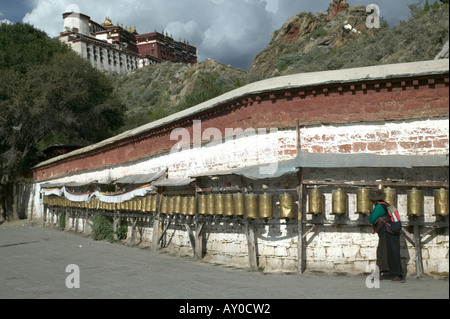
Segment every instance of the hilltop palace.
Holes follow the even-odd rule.
[[[150,64],[154,64],[166,61],[193,63],[197,63],[196,48],[187,42],[181,41],[174,41],[172,37],[167,34],[165,35],[156,31],[142,34],[137,33],[136,28],[114,25],[108,17],[101,25],[91,20],[89,16],[79,13],[69,12],[63,14],[64,24],[64,31],[60,33],[60,41],[66,43],[76,52],[86,59],[89,60],[94,67],[101,70],[115,72],[120,74],[132,70],[143,67]]]

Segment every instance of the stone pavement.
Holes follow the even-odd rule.
[[[120,243],[113,244],[103,241],[95,241],[91,238],[69,232],[41,226],[36,223],[24,221],[0,224],[0,299],[77,299],[81,298],[122,299],[183,299],[183,304],[190,300],[198,303],[200,299],[241,300],[258,300],[269,303],[269,299],[340,299],[362,298],[443,299],[449,299],[449,279],[438,279],[428,276],[418,279],[409,276],[404,284],[382,280],[379,288],[366,288],[366,276],[322,274],[307,272],[303,275],[280,273],[265,273],[199,261],[187,256],[182,257],[161,253],[153,253],[147,248],[129,247]],[[67,265],[76,265],[79,271],[74,268],[66,269]],[[79,281],[79,288],[68,288],[67,285],[74,286]]]

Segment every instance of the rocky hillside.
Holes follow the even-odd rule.
[[[349,7],[345,1],[333,1],[341,6],[337,9],[331,6],[329,12],[315,14],[302,12],[288,19],[281,29],[275,32],[267,48],[256,56],[249,70],[248,78],[250,82],[281,75],[317,71],[416,61],[434,59],[448,41],[449,35],[449,17],[448,4],[443,4],[438,8],[417,12],[413,18],[393,28],[389,28],[386,22],[382,21],[380,29],[367,29],[365,23],[367,15],[364,6]]]
[[[145,124],[215,97],[245,84],[247,72],[224,65],[212,60],[208,60],[203,62],[194,64],[164,62],[163,64],[152,65],[118,76],[113,76],[117,94],[121,99],[127,110],[126,115],[126,125],[121,129],[124,131]]]
[[[426,10],[415,10],[411,19],[391,29],[384,20],[380,29],[367,29],[365,6],[350,7],[344,0],[333,0],[327,12],[313,14],[309,12],[301,12],[288,19],[282,27],[274,33],[268,47],[256,56],[248,72],[233,68],[211,60],[191,65],[168,62],[143,68],[114,78],[117,95],[121,98],[127,109],[127,123],[122,130],[130,129],[192,106],[248,83],[276,76],[298,73],[406,62],[434,59],[438,55],[448,58],[449,18],[448,3]]]

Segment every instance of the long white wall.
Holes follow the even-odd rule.
[[[51,181],[64,183],[72,181],[87,183],[94,181],[110,182],[127,175],[156,172],[167,167],[170,178],[182,178],[197,175],[208,175],[207,172],[233,169],[285,160],[294,158],[298,143],[298,132],[294,129],[272,131],[234,139],[227,139],[216,136],[213,141],[200,147],[183,149],[182,145],[176,146],[179,139],[175,138],[172,152],[137,162],[64,177]],[[306,127],[299,131],[302,152],[396,154],[409,155],[434,154],[448,154],[448,118],[439,118],[396,122]],[[307,261],[308,269],[356,273],[368,272],[374,269],[378,236],[371,234],[371,226],[349,226],[321,225],[308,235]],[[266,224],[257,227],[256,232],[260,266],[269,271],[297,271],[297,224],[275,218]],[[207,225],[206,250],[205,260],[244,267],[248,266],[248,250],[243,226],[240,222],[218,221]],[[432,169],[412,170],[408,168],[392,170],[384,169],[346,171],[342,170],[305,170],[304,177],[311,179],[339,179],[346,176],[347,180],[384,180],[395,175],[416,180],[432,180],[443,174],[448,174],[448,167]],[[423,251],[425,273],[448,273],[448,227],[444,231],[432,236]],[[188,235],[182,224],[168,230],[169,244],[165,249],[176,254],[193,254]],[[27,215],[40,220],[43,216],[39,184],[35,184]],[[403,238],[402,243],[403,262],[409,273],[415,273],[415,248]],[[426,189],[424,221],[435,221],[432,189]],[[348,189],[348,221],[357,221],[355,190]],[[296,176],[264,181],[272,188],[283,188],[286,183],[296,187]],[[324,220],[333,220],[337,217],[331,214],[331,195],[333,188],[324,188],[325,198]],[[398,207],[403,219],[407,221],[406,208],[406,189],[400,189],[398,195]],[[152,240],[152,225],[145,226],[144,237],[137,239],[147,243]],[[390,149],[374,147],[381,142],[385,145],[392,145]],[[255,188],[261,189],[261,182],[252,180]],[[279,208],[275,205],[275,217],[279,215]],[[222,177],[216,183],[228,181]],[[308,219],[314,218],[308,214]]]

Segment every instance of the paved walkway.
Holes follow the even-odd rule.
[[[236,299],[315,299],[328,298],[337,299],[360,298],[449,298],[449,281],[427,277],[416,279],[410,276],[405,283],[396,283],[381,280],[379,288],[366,288],[366,276],[343,275],[339,276],[313,273],[297,274],[271,274],[197,261],[190,257],[181,257],[160,253],[153,253],[147,249],[93,240],[73,233],[45,227],[24,221],[0,225],[0,299],[19,298],[37,299],[58,298],[68,299],[77,298],[129,298],[170,299],[189,299],[215,299],[225,300]],[[67,288],[77,284],[79,281],[79,288]],[[76,265],[76,268],[67,268],[68,265]]]

